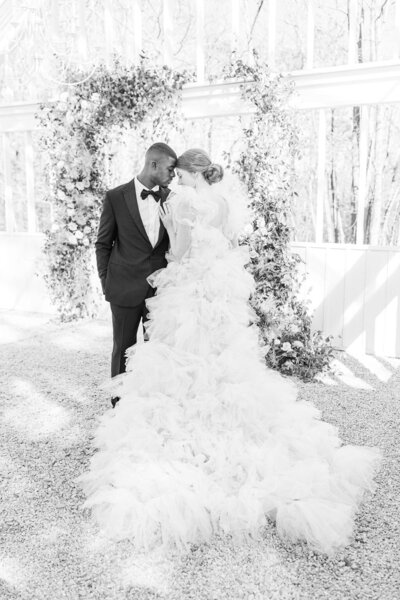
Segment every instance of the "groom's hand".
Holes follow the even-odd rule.
[[[172,213],[171,208],[168,202],[164,202],[159,208],[159,215],[162,222],[167,230],[171,229],[172,225]]]
[[[101,285],[103,293],[105,296],[106,279],[107,278],[103,277],[101,279]]]

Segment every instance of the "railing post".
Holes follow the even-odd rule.
[[[348,64],[353,64],[357,62],[357,15],[358,7],[357,0],[348,0]]]
[[[232,4],[232,8],[231,17],[232,21],[231,36],[231,51],[239,50],[240,23],[240,9],[239,0],[231,0]]]
[[[204,0],[196,0],[196,61],[197,83],[204,83],[205,75],[205,62],[204,41],[205,43],[204,34]]]
[[[141,0],[133,0],[133,23],[134,37],[133,41],[134,49],[134,62],[138,62],[140,57],[140,53],[142,49],[142,21]]]
[[[325,174],[326,164],[326,115],[324,109],[320,109],[318,117],[318,156],[317,179],[317,200],[316,207],[315,230],[315,239],[316,243],[323,243],[323,238],[324,212],[324,207],[326,191],[326,178]]]
[[[315,26],[314,4],[313,0],[307,0],[307,39],[306,62],[306,69],[313,69],[314,59],[314,48]]]
[[[268,64],[271,69],[275,68],[276,56],[276,26],[277,22],[276,15],[276,0],[269,0],[268,9]]]
[[[105,43],[105,62],[108,68],[110,67],[112,62],[113,46],[113,33],[114,35],[113,26],[113,14],[111,0],[105,0],[104,5],[104,21]]]
[[[165,64],[171,67],[172,65],[172,49],[173,27],[173,19],[172,15],[171,4],[172,0],[163,0],[162,7],[162,15],[163,37],[163,59]]]
[[[2,147],[3,161],[4,183],[5,214],[5,227],[7,232],[14,232],[16,229],[15,215],[14,210],[12,189],[11,164],[11,153],[10,134],[5,131],[2,135]]]
[[[32,141],[32,135],[31,131],[24,131],[25,145],[25,168],[26,182],[27,204],[27,212],[28,232],[32,233],[36,231],[36,220],[34,178],[34,153]]]
[[[78,29],[77,44],[79,55],[82,60],[86,61],[88,57],[87,38],[87,28],[85,16],[85,2],[78,2]]]
[[[365,209],[367,190],[367,177],[368,155],[368,119],[369,115],[368,111],[368,107],[364,105],[360,107],[360,130],[359,153],[359,174],[358,187],[357,210],[356,244],[364,244],[364,231]]]
[[[400,0],[396,0],[395,11],[395,40],[394,57],[395,59],[400,57]]]

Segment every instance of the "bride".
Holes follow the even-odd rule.
[[[96,434],[97,453],[92,458],[89,471],[79,478],[87,496],[86,503],[107,534],[117,539],[130,538],[138,549],[148,550],[159,546],[184,548],[205,541],[218,532],[241,536],[256,534],[270,521],[274,522],[281,537],[291,541],[304,540],[316,551],[329,554],[351,541],[355,513],[364,491],[374,489],[373,477],[381,455],[376,449],[342,445],[335,427],[321,421],[318,410],[307,401],[296,401],[296,389],[293,382],[266,368],[256,326],[249,326],[252,316],[248,301],[255,283],[244,267],[248,260],[247,248],[237,246],[238,225],[233,207],[239,200],[235,197],[224,198],[213,184],[222,179],[223,169],[212,162],[204,151],[192,148],[179,157],[176,168],[182,191],[169,197],[159,211],[170,238],[169,265],[149,278],[150,285],[157,288],[157,295],[147,301],[150,317],[146,330],[150,341],[128,349],[127,372],[114,379],[115,392],[121,399],[116,410],[110,410],[102,418]]]

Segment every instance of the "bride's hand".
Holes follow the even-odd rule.
[[[166,202],[164,204],[159,206],[159,212],[160,218],[166,229],[168,230],[172,229],[172,213],[170,205]]]

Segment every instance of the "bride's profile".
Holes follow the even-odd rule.
[[[149,282],[158,292],[148,302],[150,316],[146,329],[149,341],[130,348],[127,354],[127,372],[114,379],[115,392],[121,399],[116,409],[107,411],[101,418],[95,441],[98,450],[92,458],[89,470],[80,479],[87,496],[86,503],[104,531],[115,539],[130,538],[137,548],[146,550],[161,546],[183,548],[209,540],[214,533],[225,533],[241,537],[259,533],[268,522],[274,522],[280,536],[292,542],[306,541],[314,551],[330,554],[351,541],[355,514],[365,491],[374,489],[373,478],[379,463],[380,452],[376,449],[342,444],[335,427],[320,420],[319,411],[309,402],[296,400],[296,386],[291,380],[266,367],[256,327],[248,300],[254,289],[254,281],[244,266],[249,261],[247,248],[236,243],[241,226],[235,216],[235,203],[240,202],[239,195],[224,196],[215,186],[223,177],[223,167],[213,163],[203,150],[189,149],[178,158],[176,169],[181,188],[160,207],[160,215],[171,239],[167,267],[150,275]]]

